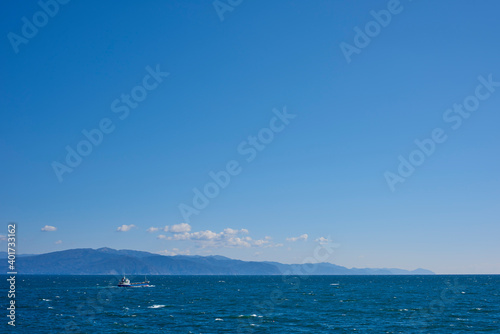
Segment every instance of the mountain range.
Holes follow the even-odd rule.
[[[279,275],[283,274],[300,275],[433,275],[431,271],[423,269],[418,269],[411,271],[393,268],[348,268],[329,263],[307,264],[284,264],[276,262],[262,262],[237,260],[218,255],[210,256],[186,255],[166,256],[142,251],[126,250],[117,250],[109,248],[103,248],[95,249],[85,248],[83,249],[73,249],[36,255],[29,254],[16,256],[16,269],[19,274],[89,275],[106,275],[110,274],[127,275]],[[6,260],[0,262],[0,272],[8,272],[7,268],[8,264]],[[0,251],[0,258],[7,259],[7,253]]]

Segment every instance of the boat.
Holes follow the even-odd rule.
[[[118,287],[149,287],[153,286],[149,284],[150,282],[146,280],[142,282],[132,283],[131,283],[129,279],[124,276],[120,281],[118,284]]]

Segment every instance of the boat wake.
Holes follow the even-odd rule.
[[[155,287],[155,285],[138,285],[136,286],[132,285],[128,287],[133,288],[148,288]]]
[[[150,306],[147,308],[156,309],[166,307],[166,305],[155,305],[157,304]]]

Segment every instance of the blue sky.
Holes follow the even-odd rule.
[[[326,238],[340,245],[328,261],[349,267],[397,267],[415,270],[419,266],[439,273],[500,273],[499,177],[500,70],[498,68],[500,48],[497,42],[499,4],[493,1],[219,1],[219,14],[211,1],[71,2],[47,7],[53,16],[38,13],[43,10],[37,2],[2,3],[1,30],[0,221],[18,223],[18,253],[42,253],[64,249],[109,247],[171,254],[222,254],[233,258],[298,263],[311,256],[321,239]],[[203,190],[212,180],[210,173],[226,170],[229,162],[234,175],[208,199],[208,204],[197,210],[193,205],[194,189]],[[66,164],[67,148],[88,153],[83,131],[108,131],[93,138],[96,144],[74,169]],[[417,165],[402,177],[400,157]],[[416,152],[415,139],[428,144],[429,154]],[[181,203],[197,211],[188,217],[179,210]],[[432,137],[435,129],[447,140],[437,143]],[[341,46],[349,44],[356,52],[346,56]],[[453,111],[454,105],[468,104],[466,111]],[[35,19],[39,26],[36,33],[29,30]]]

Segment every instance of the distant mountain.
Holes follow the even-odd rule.
[[[392,274],[401,275],[433,275],[434,273],[432,271],[420,268],[410,271],[394,268],[390,268],[388,269]]]
[[[412,271],[397,269],[348,268],[328,263],[308,264],[284,264],[276,262],[261,262],[234,260],[223,256],[189,256],[185,255],[165,256],[142,251],[126,250],[117,250],[109,248],[89,249],[74,249],[37,255],[17,256],[16,261],[16,268],[19,274],[48,274],[71,275],[98,275],[102,274],[151,275],[278,275],[283,274],[298,275],[302,274],[315,275],[426,275],[435,273],[424,269],[419,269]],[[7,262],[3,260],[0,264],[0,272],[7,272]]]

